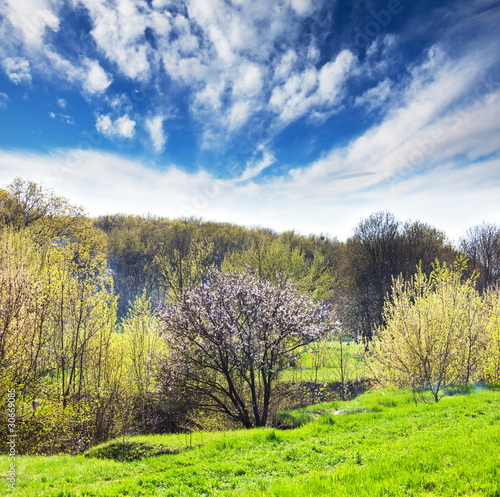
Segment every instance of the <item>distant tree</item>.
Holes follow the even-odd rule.
[[[213,263],[212,244],[210,237],[204,235],[199,222],[194,220],[171,220],[160,218],[115,215],[102,217],[95,221],[95,225],[107,234],[108,243],[109,265],[113,273],[116,291],[120,295],[119,315],[124,318],[129,303],[146,291],[146,296],[154,302],[163,300],[167,292],[175,292],[188,284],[188,279],[199,278],[200,270],[194,272],[198,274],[187,274],[194,269],[194,256],[198,257],[198,269],[207,267]]]
[[[400,224],[391,213],[379,212],[361,221],[356,228],[353,237],[347,241],[345,252],[345,268],[344,279],[346,286],[343,296],[345,305],[342,318],[355,334],[360,333],[365,339],[371,339],[372,329],[381,323],[381,311],[386,293],[390,290],[392,276],[400,272],[399,260],[402,243],[400,232]]]
[[[465,255],[469,258],[472,268],[479,272],[478,287],[482,290],[486,289],[488,286],[500,283],[500,226],[492,223],[484,223],[473,227],[468,230],[465,237],[460,240],[460,248]]]
[[[394,281],[391,296],[386,302],[384,309],[385,324],[377,330],[375,343],[370,356],[372,369],[383,384],[412,387],[417,391],[428,391],[436,402],[442,397],[444,388],[452,384],[466,384],[482,377],[483,353],[487,343],[487,336],[485,332],[485,305],[475,286],[475,277],[463,280],[466,264],[465,259],[459,259],[453,266],[437,263],[430,275],[426,275],[420,268],[411,280],[406,282],[400,277]]]
[[[212,244],[194,236],[183,248],[175,248],[170,252],[165,252],[165,250],[160,250],[155,257],[154,262],[161,277],[161,283],[166,294],[177,299],[181,298],[185,292],[199,285],[203,275],[208,268],[208,263],[213,248]]]
[[[344,250],[342,263],[339,270],[337,298],[340,316],[345,327],[354,335],[360,335],[367,341],[371,340],[373,330],[384,322],[382,311],[385,299],[391,288],[393,278],[401,274],[404,279],[410,278],[419,263],[424,272],[428,273],[435,259],[452,262],[456,255],[443,232],[420,222],[400,222],[392,214],[385,212],[378,212],[361,221],[354,231],[354,236],[347,240]]]
[[[307,296],[299,294],[293,284],[283,278],[273,283],[261,280],[255,274],[222,273],[214,269],[209,272],[208,279],[198,289],[186,291],[182,298],[171,303],[161,311],[169,352],[165,373],[165,381],[169,386],[181,385],[187,393],[194,394],[200,407],[224,413],[247,428],[267,425],[270,414],[281,401],[277,380],[297,357],[300,348],[323,337],[328,328],[325,312]]]
[[[444,232],[419,221],[408,221],[401,225],[401,233],[402,241],[400,267],[401,273],[406,280],[412,277],[416,270],[417,265],[421,265],[423,272],[428,274],[433,269],[433,265],[436,259],[442,262],[453,263],[458,254],[453,248],[451,244],[448,240]]]
[[[285,275],[297,283],[298,287],[308,292],[315,298],[319,300],[326,300],[332,296],[334,284],[334,277],[332,268],[328,264],[327,259],[314,246],[312,241],[291,232],[286,232],[275,238],[270,238],[264,233],[257,233],[250,247],[242,251],[227,254],[222,265],[222,271],[243,271],[252,270],[259,278],[270,281],[276,281],[281,275]]]

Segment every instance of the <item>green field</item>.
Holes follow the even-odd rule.
[[[9,491],[4,481],[0,491],[1,495],[68,497],[85,496],[295,496],[437,496],[500,497],[500,390],[478,389],[470,392],[454,392],[437,404],[414,404],[411,391],[383,391],[369,392],[352,401],[321,404],[285,414],[286,418],[299,428],[283,431],[269,429],[140,437],[125,439],[133,443],[131,456],[141,450],[164,450],[181,452],[126,462],[80,456],[17,457],[17,491]],[[3,455],[1,461],[4,480],[6,476],[7,459]],[[93,453],[108,453],[111,448],[101,447]]]
[[[285,371],[282,377],[282,381],[295,381],[318,382],[323,383],[341,381],[341,374],[339,366],[341,354],[343,355],[344,367],[344,380],[356,380],[367,376],[366,368],[363,361],[364,349],[363,344],[352,341],[343,341],[341,350],[338,341],[332,340],[330,341],[324,341],[312,344],[304,348],[296,368],[291,368]]]

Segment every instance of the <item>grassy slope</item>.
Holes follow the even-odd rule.
[[[403,391],[370,392],[351,402],[314,406],[292,414],[297,419],[313,419],[300,428],[288,431],[265,429],[219,433],[193,434],[192,443],[201,446],[173,455],[166,455],[128,463],[68,456],[48,457],[19,457],[17,461],[19,474],[17,495],[30,496],[177,496],[223,495],[254,496],[432,496],[500,497],[500,392],[482,390],[471,395],[446,397],[437,405],[414,405],[410,393]],[[142,441],[164,444],[172,448],[184,449],[190,440],[181,434],[168,436],[138,437]],[[3,482],[0,486],[0,495],[9,494]],[[6,465],[6,457],[1,457],[2,472]]]

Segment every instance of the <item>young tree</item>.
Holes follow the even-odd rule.
[[[0,372],[4,378],[9,378],[9,382],[21,390],[24,394],[28,391],[36,390],[36,383],[40,379],[39,373],[42,368],[43,353],[49,338],[44,326],[49,316],[50,302],[42,273],[45,263],[44,250],[35,245],[30,234],[25,230],[18,232],[8,228],[0,231]]]
[[[57,245],[49,254],[48,261],[50,290],[53,303],[53,317],[50,325],[52,342],[51,349],[53,364],[59,380],[61,402],[64,407],[85,397],[85,391],[87,383],[87,365],[92,354],[101,352],[100,342],[108,340],[103,335],[104,329],[107,335],[113,334],[116,317],[116,298],[112,292],[112,280],[106,270],[106,259],[102,256],[93,256],[85,246],[70,243]]]
[[[486,344],[484,303],[475,287],[475,277],[464,280],[463,276],[466,266],[466,259],[459,259],[453,266],[437,263],[428,277],[420,268],[411,280],[405,283],[401,277],[394,281],[391,298],[385,303],[384,316],[386,324],[378,329],[370,360],[373,371],[382,383],[400,386],[411,386],[417,391],[428,390],[436,402],[442,397],[444,388],[452,384],[466,384],[481,377],[483,353]]]
[[[160,333],[160,320],[154,314],[153,306],[146,295],[146,290],[130,304],[126,315],[122,322],[124,347],[128,370],[129,390],[133,398],[136,412],[135,416],[140,422],[141,431],[145,430],[148,423],[148,404],[156,387],[157,370],[161,359],[165,352],[165,342]]]
[[[500,382],[500,288],[496,287],[489,290],[484,297],[488,314],[486,329],[487,341],[483,364],[484,368],[483,375],[485,380],[492,382]]]
[[[328,329],[327,315],[320,305],[313,303],[309,297],[298,293],[294,285],[283,278],[274,283],[263,281],[253,274],[223,273],[214,269],[209,272],[208,279],[199,289],[186,291],[181,299],[174,301],[160,312],[165,326],[165,334],[170,352],[165,372],[168,385],[181,385],[187,391],[195,394],[200,407],[224,413],[247,428],[266,425],[270,414],[280,401],[277,381],[281,374],[297,357],[297,351],[300,347],[322,338]]]

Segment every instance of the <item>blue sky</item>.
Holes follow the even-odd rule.
[[[378,210],[389,210],[401,219],[419,219],[444,230],[455,240],[469,227],[482,221],[500,221],[500,2],[489,0],[367,0],[361,1],[297,0],[0,0],[0,184],[6,185],[16,176],[36,180],[84,207],[92,215],[115,213],[154,214],[174,218],[187,216],[304,233],[325,233],[345,239],[360,219]]]

